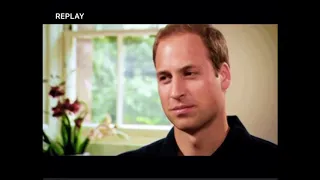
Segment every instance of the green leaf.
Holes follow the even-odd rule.
[[[68,144],[71,138],[71,136],[69,132],[70,126],[69,128],[70,124],[69,126],[70,123],[68,121],[68,117],[67,115],[63,115],[61,119],[61,134],[63,142],[63,145],[65,148],[68,147]]]
[[[80,128],[79,128],[75,126],[73,133],[73,139],[74,137],[73,142],[73,147],[76,151],[77,154],[78,152],[78,141],[80,137]]]
[[[44,129],[43,131],[43,136],[44,140],[43,138],[44,142],[46,142],[47,144],[51,144],[51,142],[48,136],[45,134]]]
[[[61,126],[61,134],[64,148],[65,147],[66,147],[68,143],[69,139],[68,134],[67,125],[63,122]]]
[[[81,144],[79,147],[78,152],[79,153],[81,154],[84,153],[90,141],[89,137],[87,137]]]
[[[48,149],[50,153],[50,155],[55,156],[59,156],[64,155],[64,150],[62,146],[56,142],[52,142],[49,147]]]
[[[48,146],[47,150],[43,149],[43,151],[46,155],[57,156],[63,155],[64,153],[63,145],[58,143],[59,142],[55,142],[49,138],[44,131],[43,129],[43,138],[44,142],[48,144]]]
[[[61,122],[62,120],[61,133],[63,140],[64,153],[67,155],[75,154],[75,150],[77,150],[74,148],[72,136],[72,129],[69,118],[66,114],[63,116],[62,116]]]
[[[65,116],[64,121],[66,129],[67,137],[68,135],[68,139],[65,149],[66,147],[66,149],[69,155],[70,154],[75,154],[74,144],[73,146],[72,141],[72,129],[69,117],[66,114]]]

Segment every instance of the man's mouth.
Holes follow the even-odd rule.
[[[178,115],[187,114],[191,112],[195,106],[193,105],[178,105],[180,106],[176,106],[170,109],[170,111],[172,111]]]

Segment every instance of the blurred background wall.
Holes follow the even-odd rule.
[[[220,29],[227,39],[230,55],[232,81],[231,86],[227,92],[227,108],[228,114],[238,115],[244,124],[252,134],[266,139],[276,143],[278,142],[278,98],[277,94],[278,90],[278,47],[277,25],[216,25],[217,28]]]

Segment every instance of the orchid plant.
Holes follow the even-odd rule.
[[[102,138],[103,136],[116,134],[122,137],[128,138],[126,134],[122,132],[117,130],[116,127],[112,128],[110,127],[111,121],[108,119],[102,123],[96,128],[91,130],[89,134],[83,138],[83,134],[81,130],[82,124],[88,113],[88,107],[86,103],[77,98],[73,103],[70,99],[65,97],[65,83],[63,82],[51,87],[48,95],[52,98],[57,100],[56,106],[52,108],[52,116],[57,119],[61,123],[60,132],[60,139],[51,139],[43,129],[43,141],[46,146],[43,150],[44,154],[50,156],[73,155],[84,154],[91,140],[96,137]]]
[[[52,108],[52,116],[56,118],[60,121],[61,125],[61,138],[62,142],[50,139],[48,135],[43,131],[43,140],[48,146],[48,148],[44,150],[44,153],[48,155],[66,155],[83,154],[88,146],[90,140],[90,136],[86,137],[82,142],[81,139],[81,126],[84,119],[88,113],[88,108],[86,103],[77,99],[72,103],[69,98],[64,98],[65,92],[64,87],[66,83],[63,82],[56,86],[52,86],[50,89],[49,95],[53,98],[58,100],[56,106]],[[74,125],[71,124],[72,120],[74,123]]]

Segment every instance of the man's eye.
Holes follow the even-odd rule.
[[[160,76],[162,77],[159,77],[160,82],[161,81],[166,79],[166,77],[164,76]]]
[[[194,75],[196,73],[192,72],[185,72],[186,77],[187,76]]]

